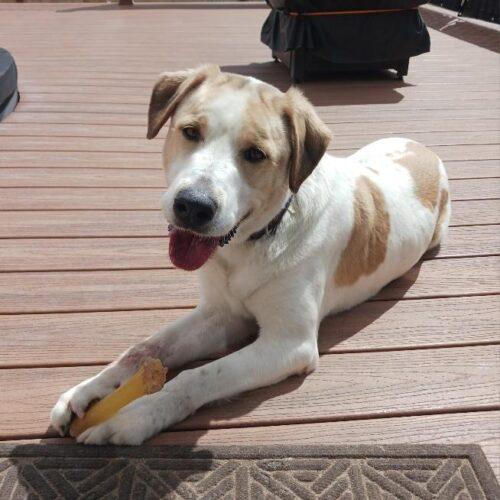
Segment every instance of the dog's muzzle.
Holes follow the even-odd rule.
[[[183,228],[195,231],[203,231],[214,218],[217,211],[217,204],[214,199],[204,192],[192,189],[185,189],[176,194],[173,205],[173,209],[176,219],[177,225]]]

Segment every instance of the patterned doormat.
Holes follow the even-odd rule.
[[[500,499],[500,487],[479,446],[465,445],[318,446],[206,447],[145,446],[136,448],[124,447],[87,447],[75,445],[0,445],[0,499],[42,498],[51,499],[61,498],[74,500],[79,498],[132,499],[168,498],[177,499],[331,499],[460,499]]]

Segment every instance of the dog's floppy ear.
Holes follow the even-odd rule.
[[[318,116],[311,104],[298,89],[292,87],[286,92],[285,116],[289,129],[291,150],[289,172],[289,186],[291,191],[296,193],[304,180],[310,175],[323,156],[331,139],[331,132]]]
[[[163,126],[172,115],[179,104],[186,96],[190,92],[211,76],[220,72],[219,66],[214,65],[207,65],[196,69],[174,72],[162,73],[154,86],[150,100],[148,116],[148,127],[147,138],[151,139],[155,137]]]

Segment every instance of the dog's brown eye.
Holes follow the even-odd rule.
[[[251,147],[244,151],[243,155],[246,161],[253,163],[256,163],[264,160],[266,157],[265,153],[263,151],[256,147]]]
[[[191,141],[195,141],[196,142],[200,140],[201,136],[199,130],[194,127],[193,127],[187,126],[189,127],[185,127],[181,130],[185,138]]]

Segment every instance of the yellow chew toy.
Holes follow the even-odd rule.
[[[94,404],[90,407],[82,418],[78,417],[74,418],[70,426],[70,436],[76,437],[88,428],[99,424],[109,419],[122,408],[136,399],[145,395],[154,393],[160,390],[165,384],[167,370],[159,359],[146,358],[137,372],[117,389]]]

